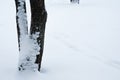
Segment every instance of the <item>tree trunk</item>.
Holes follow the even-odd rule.
[[[71,3],[78,3],[79,5],[79,0],[70,0]]]
[[[25,0],[15,0],[16,10],[16,18],[17,30],[18,38],[19,52],[21,48],[21,39],[25,37],[27,34],[28,36],[28,25],[26,11],[26,7]]]
[[[44,37],[45,33],[44,35],[45,31],[45,26],[47,17],[47,13],[45,9],[45,7],[44,0],[30,0],[31,10],[31,26],[30,30],[31,38],[37,40],[37,44],[38,44],[40,48],[39,53],[40,54],[36,55],[36,59],[35,63],[39,65],[38,69],[40,72],[42,58],[44,46]],[[34,38],[35,35],[39,35],[35,37]]]
[[[45,9],[45,7],[44,0],[30,0],[31,10],[31,21],[30,36],[28,33],[28,28],[26,12],[26,7],[25,0],[15,0],[16,8],[16,21],[17,25],[18,41],[20,54],[19,63],[19,68],[20,72],[22,70],[36,70],[40,71],[42,58],[44,45],[44,40],[45,26],[47,17],[47,13]]]

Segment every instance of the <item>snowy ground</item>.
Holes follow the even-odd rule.
[[[46,27],[45,47],[43,60],[41,73],[29,72],[23,72],[21,73],[17,71],[18,58],[19,54],[18,50],[16,29],[15,18],[15,9],[14,0],[3,0],[0,4],[0,11],[1,9],[0,16],[0,80],[120,80],[120,25],[119,20],[120,22],[120,1],[118,0],[81,0],[81,2],[79,5],[75,4],[71,4],[70,5],[69,0],[46,0],[46,6],[48,13],[48,19]]]

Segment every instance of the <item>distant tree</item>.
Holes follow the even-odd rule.
[[[26,70],[30,69],[32,70],[36,70],[40,71],[42,58],[44,45],[44,41],[45,27],[46,22],[47,18],[47,12],[46,12],[44,0],[30,0],[31,12],[31,23],[30,32],[28,32],[28,28],[26,10],[26,4],[25,0],[15,0],[16,6],[16,22],[17,26],[18,42],[20,54],[19,63],[19,68],[20,72],[22,70]]]
[[[79,0],[70,0],[71,3],[78,3],[79,5]]]

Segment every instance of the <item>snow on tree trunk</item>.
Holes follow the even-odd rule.
[[[79,0],[70,0],[71,3],[78,3],[79,5]]]
[[[24,37],[28,35],[28,25],[27,20],[26,9],[25,5],[26,7],[25,0],[15,0],[16,8],[16,18],[17,28],[18,38],[19,50],[21,50],[21,42]]]
[[[30,36],[28,33],[28,26],[27,22],[26,7],[25,0],[15,0],[16,6],[16,21],[17,25],[18,41],[20,54],[19,57],[19,68],[20,72],[22,70],[38,70],[40,71],[42,56],[43,52],[44,38],[45,27],[47,15],[47,13],[45,9],[44,2],[44,0],[30,0],[31,8],[31,12],[32,16],[31,17],[31,23]]]

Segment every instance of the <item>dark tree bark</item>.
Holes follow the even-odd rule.
[[[45,33],[44,35],[45,31],[45,26],[47,18],[47,13],[45,9],[45,7],[44,0],[30,0],[31,10],[31,25],[30,32],[31,36],[36,34],[37,32],[39,36],[37,38],[37,42],[40,48],[39,53],[40,54],[36,55],[37,59],[36,57],[36,62],[35,63],[39,65],[38,71],[39,70],[40,72],[42,58],[44,46],[44,37]]]
[[[23,56],[24,50],[26,51],[23,46],[27,46],[22,44],[26,43],[24,42],[24,38],[26,41],[26,36],[30,37],[30,41],[34,41],[31,43],[31,47],[34,49],[29,48],[32,50],[25,52],[28,54],[25,54],[24,58],[19,59],[21,60],[19,65],[19,69],[20,71],[22,70],[31,69],[32,67],[33,71],[36,67],[38,71],[40,71],[42,58],[44,46],[44,40],[45,30],[45,26],[47,18],[47,13],[45,9],[45,5],[44,0],[30,0],[31,12],[31,20],[30,35],[28,33],[28,26],[27,22],[26,7],[25,0],[15,0],[16,8],[16,17],[17,31],[18,37],[19,51],[23,53],[19,53]],[[27,52],[31,52],[30,54]],[[36,66],[37,64],[37,68]]]
[[[79,5],[79,0],[70,0],[71,3],[78,3]]]

